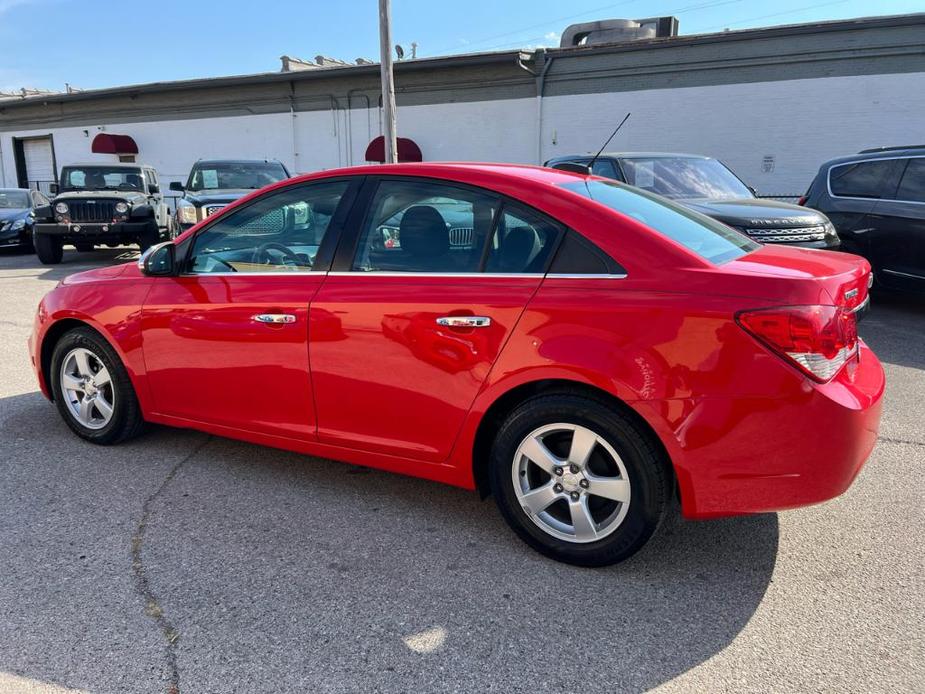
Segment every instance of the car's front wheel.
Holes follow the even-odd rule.
[[[604,566],[627,559],[647,542],[663,518],[670,495],[670,467],[650,437],[636,422],[601,400],[565,393],[539,396],[524,403],[509,415],[498,432],[491,454],[491,488],[502,515],[519,536],[538,551],[557,560],[584,566]]]
[[[33,244],[37,256],[42,264],[58,264],[62,261],[63,255],[63,244],[57,237],[46,234],[33,234]]]
[[[128,439],[139,433],[143,425],[140,409],[131,381],[116,352],[98,333],[88,328],[76,328],[63,335],[53,349],[49,378],[57,408],[67,424],[80,437],[97,444],[114,444]]]

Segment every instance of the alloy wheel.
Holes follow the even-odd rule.
[[[78,423],[87,428],[97,430],[106,426],[112,419],[115,402],[115,394],[110,373],[99,357],[86,348],[78,347],[67,353],[62,363],[59,376],[62,393],[69,412]]]
[[[575,543],[588,543],[603,539],[619,527],[627,514],[631,497],[631,485],[625,466],[619,455],[605,439],[587,427],[569,423],[555,423],[538,428],[525,437],[516,450],[512,464],[512,478],[518,502],[528,517],[545,532],[559,539]]]

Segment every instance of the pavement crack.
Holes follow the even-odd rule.
[[[880,436],[877,440],[882,441],[889,443],[892,443],[922,447],[925,447],[925,442],[916,441],[914,440],[891,437]]]
[[[142,506],[142,515],[132,537],[131,545],[132,567],[136,591],[144,601],[144,613],[154,621],[161,631],[164,639],[165,654],[169,671],[169,680],[166,692],[170,694],[179,694],[180,690],[176,648],[180,633],[165,614],[150,584],[142,554],[145,535],[151,515],[151,510],[154,503],[178,473],[180,469],[205,447],[212,437],[208,436],[203,441],[173,466],[156,490],[146,498]]]

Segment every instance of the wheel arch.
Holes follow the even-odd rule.
[[[652,444],[660,454],[673,483],[676,495],[680,498],[678,480],[668,451],[655,430],[645,418],[624,401],[606,390],[584,382],[559,378],[544,378],[519,384],[501,394],[493,401],[479,421],[473,440],[471,460],[473,480],[482,500],[491,495],[488,474],[491,446],[503,422],[514,409],[527,400],[536,396],[554,393],[576,395],[596,400],[620,413],[635,423],[643,434],[651,439]]]
[[[56,321],[49,326],[42,336],[39,354],[42,377],[47,386],[50,400],[54,401],[54,391],[50,381],[51,360],[55,347],[62,336],[76,328],[85,328],[91,330],[112,347],[121,361],[127,372],[137,395],[139,388],[139,384],[120,346],[101,330],[89,321],[75,317],[65,317]]]

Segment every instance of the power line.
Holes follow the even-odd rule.
[[[711,0],[667,11],[663,14],[670,15],[682,15],[690,12],[743,2],[745,0]],[[498,44],[486,47],[482,50],[491,50],[497,48],[502,48],[514,45],[521,46],[540,41],[546,38],[544,35],[536,37]],[[522,30],[515,32],[509,32],[509,34],[514,34],[521,33]],[[570,18],[564,18],[561,20],[551,20],[554,21],[563,21]],[[548,22],[538,26],[549,26]],[[838,0],[838,2],[845,2],[848,0]]]
[[[522,33],[537,28],[542,28],[579,17],[609,10],[622,5],[632,4],[641,0],[624,0],[623,2],[615,3],[579,13],[566,16],[521,28],[517,30],[498,34],[483,38],[476,41],[466,43],[463,48],[473,45],[479,45],[495,39]],[[440,49],[435,53],[438,55],[447,50],[454,50],[459,47]]]
[[[847,3],[849,0],[832,0],[832,1],[805,6],[796,9],[745,19],[705,28],[703,31],[710,31],[736,25],[782,16],[799,13],[823,7]]]

